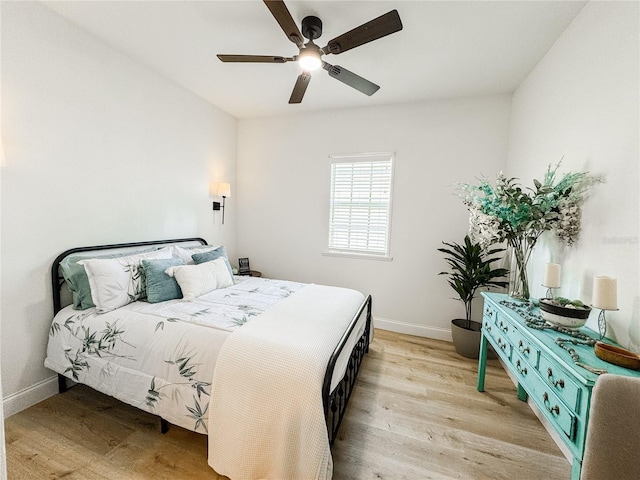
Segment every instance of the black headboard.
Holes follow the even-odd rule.
[[[139,242],[116,244],[93,246],[72,248],[61,253],[54,261],[52,265],[51,274],[53,294],[53,301],[54,315],[58,313],[62,308],[61,295],[61,290],[64,283],[64,279],[59,272],[59,265],[66,257],[72,254],[83,252],[106,250],[131,249],[133,248],[157,245],[167,245],[183,243],[191,243],[198,242],[203,245],[207,245],[207,241],[197,236],[192,238],[188,238]]]

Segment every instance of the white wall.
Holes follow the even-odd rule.
[[[267,276],[350,287],[372,294],[377,325],[388,329],[450,340],[450,319],[465,316],[462,304],[451,299],[455,294],[437,272],[447,268],[438,249],[443,240],[461,242],[467,230],[467,212],[452,186],[454,182],[471,181],[482,173],[490,175],[506,166],[510,95],[354,109],[239,121],[238,174],[238,254],[250,257],[251,266]],[[396,151],[391,241],[392,262],[322,256],[328,241],[329,154],[374,152]]]
[[[7,476],[6,467],[6,453],[5,442],[4,419],[4,415],[1,374],[1,359],[0,362],[0,480],[6,480]],[[2,117],[0,114],[0,197],[1,195],[1,186],[2,168],[5,163],[4,148],[2,144]],[[0,223],[0,252],[1,250],[2,228]],[[0,26],[2,21],[2,9],[0,6]],[[0,60],[0,79],[2,78],[1,71],[2,62]],[[0,52],[2,51],[1,44],[1,40],[2,36],[0,34]],[[1,358],[1,340],[0,342],[0,360]],[[1,94],[0,96],[0,113],[1,111]],[[1,276],[1,261],[0,263],[0,278]],[[1,315],[0,317],[0,331],[1,329]],[[1,290],[1,279],[0,281],[0,292]],[[0,333],[0,339],[2,338],[1,331]]]
[[[592,295],[592,279],[595,274],[618,277],[618,300],[620,311],[607,313],[610,335],[628,348],[640,351],[640,268],[639,141],[639,4],[635,2],[591,2],[581,12],[539,64],[516,91],[513,98],[508,166],[508,174],[529,180],[542,177],[549,163],[556,163],[564,155],[562,172],[585,170],[604,176],[607,182],[596,188],[584,207],[582,237],[575,248],[563,248],[550,236],[545,237],[537,249],[530,268],[531,285],[540,285],[545,262],[551,260],[562,264],[563,270],[561,295],[590,302]],[[596,330],[597,312],[592,312],[589,325]],[[533,295],[542,296],[545,292],[533,290]]]
[[[235,186],[236,120],[232,117],[106,45],[37,2],[2,2],[2,138],[8,165],[2,169],[1,206],[2,251],[2,377],[6,415],[34,402],[56,388],[51,373],[43,365],[52,310],[49,280],[51,262],[61,251],[77,246],[202,235],[211,243],[226,243],[232,256],[235,251],[235,204],[229,200],[224,227],[219,226],[220,216],[212,212],[209,182],[225,180]]]

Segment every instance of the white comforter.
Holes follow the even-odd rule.
[[[214,291],[189,302],[175,300],[154,304],[138,301],[108,313],[97,314],[93,308],[79,312],[67,306],[53,318],[45,364],[50,369],[141,409],[160,416],[173,424],[201,433],[209,433],[210,463],[218,473],[230,476],[233,480],[267,478],[274,480],[331,479],[332,464],[322,402],[322,385],[329,358],[350,321],[362,303],[363,295],[352,290],[257,278],[241,277],[235,286]],[[344,350],[334,372],[332,386],[343,376],[353,339]],[[362,319],[352,338],[358,338],[366,325]]]
[[[159,415],[171,423],[201,433],[207,433],[209,399],[214,368],[220,348],[231,332],[253,319],[259,322],[260,315],[305,286],[299,283],[248,277],[236,277],[237,284],[231,287],[214,291],[190,302],[175,300],[154,304],[138,301],[108,313],[97,314],[94,308],[82,311],[74,310],[69,306],[60,311],[52,322],[45,366],[70,378],[146,411]]]
[[[339,288],[308,285],[262,315],[259,321],[252,322],[233,332],[223,346],[219,355],[213,381],[209,420],[209,464],[219,473],[236,480],[252,479],[295,480],[330,479],[332,475],[332,461],[323,408],[321,391],[327,364],[336,345],[364,298],[360,292]]]

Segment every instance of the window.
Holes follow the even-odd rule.
[[[329,224],[329,254],[356,254],[389,258],[390,217],[391,211],[393,161],[393,153],[375,153],[377,154],[331,155],[330,217]]]

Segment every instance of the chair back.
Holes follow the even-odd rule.
[[[640,378],[608,374],[599,377],[593,389],[583,463],[580,480],[623,480],[640,479],[640,455],[639,451],[640,439]]]

